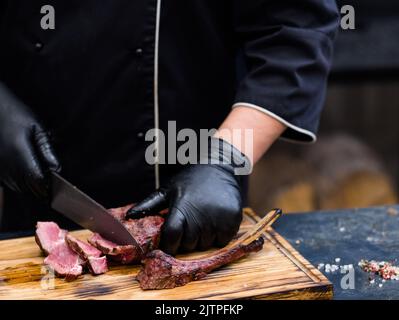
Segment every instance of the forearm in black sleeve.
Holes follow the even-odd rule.
[[[244,52],[246,68],[246,73],[239,85],[234,106],[240,105],[257,109],[281,121],[289,127],[282,136],[292,140],[310,142],[315,140],[321,111],[325,96],[327,79],[331,64],[334,38],[338,27],[339,16],[335,0],[303,0],[299,1],[289,0],[282,1],[266,0],[255,0],[249,1],[235,0],[235,24],[238,41]]]

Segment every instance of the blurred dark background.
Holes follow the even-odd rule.
[[[282,207],[287,212],[309,211],[313,210],[371,206],[376,205],[398,203],[399,177],[399,6],[398,0],[351,0],[345,1],[337,0],[338,6],[353,5],[356,15],[355,30],[340,30],[336,42],[333,68],[330,79],[325,108],[321,122],[318,142],[312,146],[297,145],[279,141],[256,167],[250,182],[250,205],[261,213],[272,207]]]
[[[356,30],[340,30],[336,42],[333,70],[331,74],[325,108],[321,121],[318,142],[312,146],[294,145],[279,141],[257,166],[250,182],[250,205],[260,212],[272,207],[282,207],[288,212],[355,207],[363,207],[376,205],[398,203],[399,177],[399,12],[399,0],[353,0],[351,1],[337,1],[339,8],[345,5],[353,5],[356,15]]]

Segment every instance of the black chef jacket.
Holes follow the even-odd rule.
[[[144,140],[145,132],[155,127],[166,130],[168,120],[177,121],[177,128],[208,129],[217,128],[232,108],[238,104],[259,110],[286,124],[289,128],[284,134],[285,138],[300,141],[314,141],[323,100],[332,52],[332,44],[338,23],[337,7],[334,0],[216,0],[46,0],[1,0],[0,7],[0,79],[23,101],[29,106],[52,134],[54,145],[63,167],[64,176],[106,206],[113,207],[139,200],[178,171],[180,166],[154,166],[146,163],[144,155],[149,143]],[[7,230],[31,228],[37,219],[57,219],[30,199],[6,191],[2,228]],[[41,9],[42,5],[52,5],[55,11],[55,30],[41,28]]]

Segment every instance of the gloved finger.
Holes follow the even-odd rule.
[[[210,231],[209,232],[205,232],[202,234],[197,246],[198,250],[202,251],[210,249],[213,245],[215,241],[216,234]]]
[[[227,245],[234,237],[237,233],[239,229],[239,227],[237,228],[235,228],[226,232],[219,232],[216,236],[214,243],[215,246],[219,247],[223,247]]]
[[[195,221],[189,221],[190,217],[186,219],[186,223],[183,234],[182,240],[180,246],[177,250],[184,252],[191,252],[195,250],[199,241],[199,237],[201,233],[201,231]]]
[[[26,182],[26,184],[30,193],[34,195],[35,197],[43,201],[47,201],[49,197],[49,185],[47,181],[46,182],[44,177],[41,179],[35,179],[29,178]]]
[[[126,215],[126,219],[135,219],[144,217],[144,216],[153,214],[153,215],[157,214],[162,210],[166,208],[168,204],[167,199],[167,192],[163,189],[159,189],[153,193],[145,199],[132,208],[128,210]]]
[[[6,187],[11,190],[18,193],[22,193],[22,191],[21,189],[16,182],[14,178],[13,180],[10,176],[5,177],[7,178],[2,178],[2,187]]]
[[[214,245],[218,247],[223,247],[227,245],[234,237],[238,232],[243,218],[242,213],[242,211],[241,207],[235,209],[235,214],[230,215],[228,223],[223,224],[219,225],[218,231],[216,232],[216,236],[215,240]]]
[[[183,214],[175,207],[171,209],[170,213],[165,222],[161,234],[161,242],[160,244],[162,249],[167,253],[172,255],[176,254],[177,251],[180,246],[184,231],[185,224],[185,218]]]
[[[209,223],[205,223],[201,224],[201,230],[199,239],[197,245],[197,249],[201,251],[207,250],[211,248],[212,247],[215,240],[216,234],[217,233],[213,231],[215,227],[211,221]]]
[[[20,157],[21,164],[20,165],[20,169],[18,173],[17,182],[23,192],[28,192],[39,198],[44,199],[48,197],[48,191],[49,187],[42,169],[39,158],[36,153],[32,145],[26,140],[25,143],[21,143],[23,152],[22,150]]]
[[[48,134],[40,127],[35,127],[34,132],[34,141],[38,152],[41,159],[48,168],[50,170],[55,172],[59,172],[61,170],[61,166],[52,146]]]

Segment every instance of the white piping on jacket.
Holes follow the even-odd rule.
[[[250,103],[242,102],[238,102],[234,104],[232,108],[241,107],[239,106],[245,107],[252,108],[264,113],[284,124],[286,126],[302,134],[304,134],[308,136],[312,139],[309,143],[314,143],[318,140],[315,134],[309,131],[302,128],[296,126],[288,122],[279,116],[275,114],[268,110],[256,105]],[[305,143],[296,140],[284,138],[285,137],[281,137],[281,139],[286,140],[297,143]]]
[[[159,125],[159,98],[158,89],[159,61],[159,38],[160,28],[161,6],[161,0],[157,0],[156,17],[155,43],[154,62],[154,118],[155,140],[156,138],[155,147],[155,187],[157,190],[160,186],[159,161],[159,131],[158,133]]]

